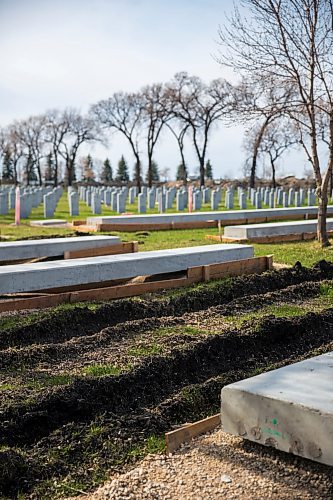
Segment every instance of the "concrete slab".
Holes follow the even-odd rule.
[[[185,270],[190,267],[244,259],[253,257],[253,247],[248,245],[226,244],[214,245],[145,252],[98,257],[15,265],[11,265],[0,267],[0,293],[16,293],[80,285],[90,283],[97,283],[119,279],[125,279],[143,275],[150,275],[175,272]]]
[[[3,242],[0,243],[0,260],[1,262],[20,260],[37,258],[42,257],[54,257],[63,255],[65,251],[74,251],[88,249],[105,247],[105,246],[122,243],[121,242],[120,238],[115,236],[85,236],[81,237],[53,238],[46,239]]]
[[[227,432],[269,446],[326,464],[333,465],[333,352],[319,356],[235,383],[222,388],[221,401],[221,413],[223,429]]]
[[[66,220],[58,219],[42,219],[44,220],[40,220],[30,221],[30,226],[55,226],[66,225],[68,224]]]
[[[226,227],[224,231],[224,236],[229,238],[240,239],[248,239],[248,240],[270,236],[288,235],[292,234],[315,233],[317,229],[317,220],[306,220],[302,221],[293,221],[270,223],[254,224],[230,226]],[[333,219],[327,219],[327,230],[333,230]]]
[[[87,225],[92,226],[102,224],[149,224],[154,223],[158,224],[179,223],[203,221],[220,221],[244,220],[244,221],[253,219],[264,218],[277,219],[285,217],[297,217],[317,214],[318,207],[314,206],[308,207],[300,207],[286,208],[268,209],[246,210],[236,210],[220,211],[185,213],[160,214],[140,215],[104,216],[87,218]],[[328,213],[333,215],[333,206],[328,206]]]

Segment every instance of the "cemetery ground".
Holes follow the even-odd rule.
[[[164,434],[179,425],[200,419],[218,412],[220,391],[224,385],[325,352],[333,350],[333,266],[321,260],[332,261],[332,248],[321,249],[314,240],[279,244],[254,244],[256,256],[274,254],[274,262],[291,266],[257,275],[224,279],[187,288],[116,301],[67,305],[41,311],[5,313],[0,316],[0,413],[0,498],[60,498],[91,492],[115,474],[128,471],[151,453],[162,455],[165,450]],[[332,498],[333,468],[220,434],[216,438],[224,450],[219,463],[243,467],[244,482],[240,487],[224,485],[238,498],[254,498],[259,487],[254,478],[254,471],[270,475],[274,485],[272,497],[278,499],[296,491],[294,498]],[[134,233],[104,233],[119,235],[123,241],[139,240],[139,251],[215,243],[205,239],[205,234],[217,234],[217,229],[205,229],[162,231],[145,231]],[[1,238],[6,239],[70,236],[78,235],[73,229],[29,227],[27,220],[19,227],[11,226],[14,217],[1,217]],[[54,218],[68,219],[67,201],[64,195],[59,202]],[[119,498],[127,498],[124,489],[131,481],[130,474],[124,483],[118,483]],[[42,219],[40,209],[34,209],[30,218]],[[92,214],[84,205],[79,220]],[[142,494],[132,480],[134,499]],[[175,455],[175,468],[182,470],[180,466]]]
[[[300,265],[250,276],[230,278],[181,289],[111,302],[68,305],[42,311],[3,314],[0,318],[0,358],[1,374],[0,407],[2,425],[0,429],[0,487],[3,498],[61,498],[91,491],[116,472],[128,470],[148,454],[164,452],[164,433],[185,422],[195,421],[219,411],[219,395],[223,386],[237,380],[333,350],[333,266],[324,262],[308,268]],[[251,450],[249,464],[255,462],[260,470],[269,470],[273,461],[290,472],[276,479],[277,499],[289,477],[303,494],[296,498],[332,498],[332,468],[238,440],[229,440],[229,451],[239,456]],[[246,474],[251,477],[254,465]]]

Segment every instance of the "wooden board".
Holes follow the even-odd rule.
[[[222,236],[222,242],[225,243],[257,243],[261,244],[276,243],[298,241],[316,239],[318,233],[314,232],[307,233],[302,233],[283,235],[276,235],[260,237],[256,237],[245,239],[235,238]],[[214,240],[221,241],[220,237],[217,235],[207,235],[206,238]],[[327,231],[328,236],[333,236],[333,231]]]
[[[261,273],[272,268],[273,264],[273,256],[262,256],[252,258],[209,265],[192,267],[187,270],[182,277],[167,279],[159,279],[155,281],[133,282],[109,286],[108,284],[99,283],[99,287],[79,290],[74,289],[60,290],[46,290],[45,295],[39,293],[27,298],[18,298],[15,294],[10,295],[4,300],[0,300],[0,312],[28,309],[36,309],[50,307],[63,303],[73,303],[85,301],[99,301],[116,299],[140,295],[157,291],[188,286],[195,283],[245,274]]]
[[[193,438],[199,435],[210,431],[214,429],[220,425],[221,419],[220,413],[194,423],[186,424],[180,428],[165,434],[166,442],[167,453],[172,453],[184,443],[188,442]]]
[[[73,251],[68,251],[64,252],[64,259],[71,259],[91,257],[120,254],[129,253],[133,253],[138,252],[138,244],[137,240],[132,242],[128,242],[110,245],[104,247],[85,249]]]

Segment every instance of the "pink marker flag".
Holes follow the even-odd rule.
[[[191,184],[188,189],[188,209],[189,213],[191,213],[193,208],[193,188]]]
[[[16,187],[15,206],[15,225],[20,225],[20,188],[18,187]]]

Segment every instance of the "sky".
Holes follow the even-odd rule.
[[[201,77],[206,82],[216,78],[236,78],[229,71],[219,65],[214,58],[218,52],[218,29],[232,9],[232,0],[7,0],[0,0],[0,126],[4,126],[16,119],[21,119],[55,108],[76,107],[83,113],[87,112],[90,105],[107,98],[117,91],[136,91],[146,84],[169,81],[178,70]],[[245,155],[242,149],[244,131],[242,127],[226,127],[222,125],[212,130],[207,156],[211,161],[215,177],[242,177]],[[92,155],[102,159],[109,156],[114,170],[122,153],[131,167],[135,163],[126,141],[117,134],[112,134],[107,148],[96,146],[89,149]],[[164,131],[156,148],[155,158],[161,170],[168,166],[173,174],[180,160],[176,142],[169,132]],[[295,171],[302,175],[305,164],[304,160],[294,155],[285,157],[280,173],[288,174]],[[184,150],[190,173],[195,173],[199,164],[189,139]],[[145,153],[145,147],[143,143],[141,152]]]

